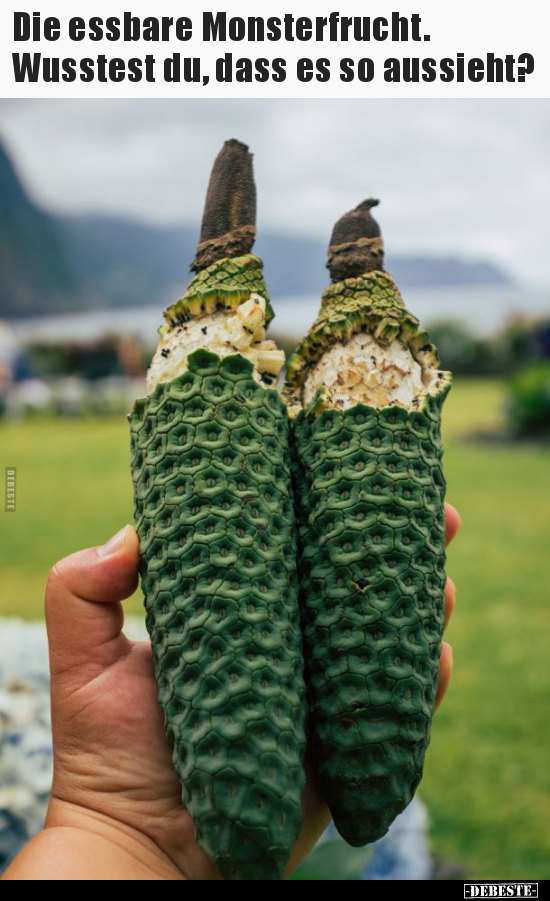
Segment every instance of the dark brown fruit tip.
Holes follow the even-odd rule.
[[[334,227],[329,246],[327,263],[333,283],[347,278],[359,276],[365,272],[382,269],[384,253],[383,242],[378,224],[372,216],[370,210],[380,202],[376,199],[369,198],[340,218]]]
[[[247,145],[234,139],[225,142],[214,163],[209,182],[203,215],[200,237],[194,261],[190,268],[195,271],[200,271],[220,259],[239,256],[250,252],[256,236],[256,191],[253,174],[252,157]]]

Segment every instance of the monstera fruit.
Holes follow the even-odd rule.
[[[445,559],[444,482],[440,430],[442,405],[451,385],[451,373],[440,371],[437,353],[415,317],[406,310],[394,279],[383,269],[383,245],[378,226],[369,211],[378,201],[367,200],[336,223],[330,243],[328,265],[333,282],[323,293],[320,314],[289,363],[284,395],[292,417],[299,535],[299,564],[306,677],[314,762],[321,787],[339,832],[352,845],[362,845],[380,838],[412,798],[422,774],[436,694],[444,614]]]
[[[302,823],[303,757],[305,747],[303,662],[299,616],[295,518],[291,482],[287,410],[275,387],[285,356],[265,334],[272,315],[260,258],[250,253],[255,237],[256,199],[249,148],[236,141],[227,141],[216,160],[210,180],[192,280],[184,296],[164,313],[165,323],[147,378],[148,395],[136,402],[130,417],[136,528],[140,540],[142,585],[159,695],[185,807],[194,821],[197,841],[226,879],[281,879]]]

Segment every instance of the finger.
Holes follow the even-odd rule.
[[[306,775],[306,785],[302,796],[303,824],[293,849],[291,857],[285,873],[289,876],[310,852],[331,821],[331,813],[321,793],[314,766],[307,754],[303,764]]]
[[[54,566],[50,574],[46,591],[45,609],[52,675],[89,662],[105,667],[115,660],[128,643],[122,634],[123,612],[119,602],[132,594],[138,585],[139,543],[134,528],[126,526],[103,546],[80,551],[63,559]]]
[[[453,667],[453,653],[451,645],[443,641],[440,659],[438,687],[436,696],[435,709],[438,708],[447,690],[450,680]]]
[[[446,546],[452,541],[461,525],[461,517],[457,510],[451,505],[446,503],[445,506],[446,530]]]
[[[449,576],[446,581],[445,591],[444,595],[445,599],[444,620],[444,629],[446,629],[451,615],[454,609],[456,601],[456,587],[452,579]]]

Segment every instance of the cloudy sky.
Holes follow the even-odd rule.
[[[253,150],[259,194],[259,226],[294,234],[308,234],[326,241],[336,218],[370,194],[383,200],[378,215],[387,243],[394,252],[452,254],[498,262],[522,282],[550,285],[550,101],[294,100],[194,100],[28,101],[4,100],[0,102],[0,138],[6,142],[32,196],[46,208],[72,212],[95,211],[129,215],[157,223],[198,222],[211,163],[223,141],[231,136],[246,141]]]

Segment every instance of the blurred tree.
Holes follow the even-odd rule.
[[[519,372],[510,380],[507,407],[509,431],[516,437],[550,437],[550,361],[536,361]]]
[[[494,375],[505,371],[505,367],[501,348],[490,340],[476,337],[461,323],[453,320],[441,320],[431,323],[428,329],[431,341],[435,344],[439,351],[442,368],[451,370],[454,374],[473,375]]]

